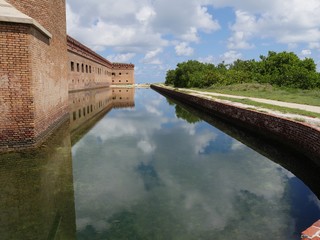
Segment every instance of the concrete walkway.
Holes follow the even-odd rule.
[[[186,91],[203,95],[211,96],[215,96],[219,97],[219,96],[231,98],[244,99],[248,99],[257,102],[263,103],[285,107],[294,109],[298,109],[316,113],[320,113],[320,108],[319,106],[315,106],[302,104],[291,103],[274,100],[265,99],[259,98],[249,97],[233,95],[216,93],[210,92],[205,92],[196,90],[186,89],[182,88],[184,89],[178,89],[181,90]]]

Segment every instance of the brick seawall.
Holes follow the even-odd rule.
[[[306,124],[278,117],[272,115],[254,111],[219,102],[214,101],[195,96],[161,87],[155,85],[151,85],[151,88],[162,94],[173,98],[207,113],[212,114],[234,124],[245,128],[250,131],[268,138],[282,143],[297,150],[310,158],[318,164],[320,164],[320,131]]]

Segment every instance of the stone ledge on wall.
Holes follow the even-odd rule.
[[[52,38],[52,34],[43,27],[42,25],[32,18],[21,12],[14,7],[10,4],[3,0],[0,0],[0,22],[18,23],[31,25],[37,29],[49,38]]]

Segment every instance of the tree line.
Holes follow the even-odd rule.
[[[188,87],[204,88],[211,87],[215,85],[226,85],[246,83],[255,83],[268,84],[293,88],[308,89],[320,88],[320,73],[317,72],[315,61],[311,58],[300,59],[294,52],[282,52],[278,53],[271,51],[269,51],[267,56],[260,55],[260,61],[252,60],[242,60],[238,59],[231,64],[226,64],[223,62],[216,65],[209,63],[203,63],[193,60],[191,60],[177,64],[176,69],[167,71],[165,84],[177,87]]]

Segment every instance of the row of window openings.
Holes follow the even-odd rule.
[[[126,84],[127,83],[130,81],[126,80]],[[112,82],[115,82],[115,80],[112,80]],[[121,81],[122,80],[117,81],[120,83]]]
[[[82,113],[85,118],[86,114],[92,113],[93,109],[93,105],[89,106],[87,106],[87,112],[85,107],[81,110],[80,108],[78,111],[78,118],[81,118],[82,117]],[[73,113],[73,120],[74,122],[77,118],[77,113],[75,110]],[[101,100],[99,103],[99,107],[100,109],[103,105],[103,103]],[[110,100],[106,100],[105,103],[108,103],[109,101]]]
[[[86,116],[86,109],[85,107],[81,110],[80,108],[78,111],[78,117],[80,118],[82,117],[82,113],[83,111],[83,116]],[[87,114],[91,113],[93,111],[93,107],[91,104],[90,108],[88,105],[87,108]],[[74,122],[77,118],[77,113],[75,110],[73,113],[73,120]]]
[[[115,90],[112,90],[112,92],[115,92]],[[120,92],[121,92],[121,90],[117,90]],[[127,93],[129,90],[126,90]]]
[[[118,97],[113,97],[113,100],[116,100],[117,98]],[[126,97],[125,100],[129,100],[129,97]],[[122,97],[119,97],[120,100],[122,100]]]
[[[81,71],[82,73],[87,72],[85,73],[90,73],[94,72],[94,67],[92,67],[87,65],[81,64]],[[71,71],[75,71],[75,63],[71,61]],[[80,72],[80,64],[78,63],[77,62],[76,67],[77,72]],[[101,70],[103,69],[97,68],[97,73],[101,75],[103,71]],[[107,73],[109,72],[105,71],[105,75],[109,74]]]
[[[81,71],[82,73],[86,72],[87,73],[92,73],[92,69],[94,73],[94,67],[92,67],[87,65],[81,64]],[[71,71],[75,71],[75,63],[71,61]],[[77,65],[77,72],[80,72],[80,65],[78,62]],[[98,74],[102,74],[102,69],[98,68],[97,71],[98,69]],[[105,75],[106,75],[110,72],[105,71]],[[112,72],[112,76],[114,76],[117,74],[113,73]],[[119,73],[119,75],[122,75],[122,73]],[[128,75],[128,72],[125,74]]]

